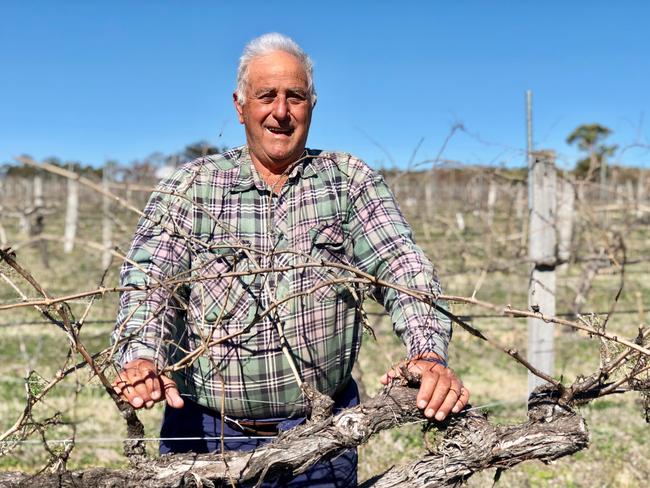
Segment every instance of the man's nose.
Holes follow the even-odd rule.
[[[273,113],[274,117],[279,120],[283,120],[287,118],[288,114],[288,106],[286,98],[279,95],[274,102]]]

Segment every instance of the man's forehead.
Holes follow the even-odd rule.
[[[298,58],[288,53],[278,51],[253,58],[249,65],[248,71],[251,78],[291,77],[302,81],[307,79],[307,74],[305,68]]]

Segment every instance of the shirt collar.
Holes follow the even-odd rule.
[[[240,147],[234,155],[239,169],[239,175],[233,182],[231,186],[231,191],[245,191],[255,187],[260,190],[266,189],[266,185],[253,165],[248,146],[246,145]],[[285,186],[294,182],[301,178],[308,178],[317,176],[314,161],[320,152],[316,150],[306,149],[304,154],[291,170]]]

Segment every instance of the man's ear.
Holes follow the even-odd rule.
[[[237,92],[233,92],[233,100],[235,108],[238,114],[238,118],[240,123],[242,124],[244,123],[243,114],[243,107],[239,102],[237,94]]]

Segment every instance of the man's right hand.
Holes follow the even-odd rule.
[[[169,377],[158,373],[153,362],[145,359],[137,359],[126,364],[112,385],[115,392],[136,409],[144,407],[149,409],[158,401],[166,400],[168,405],[173,408],[182,408],[184,404],[175,382]]]

